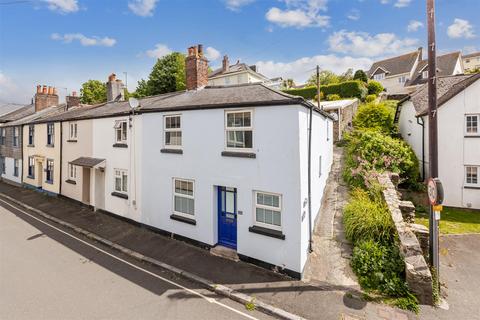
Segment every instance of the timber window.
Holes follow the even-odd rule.
[[[271,193],[261,192],[254,192],[255,200],[255,224],[261,227],[263,227],[277,230],[281,230],[281,195]]]
[[[114,177],[114,188],[116,192],[126,194],[128,191],[128,174],[127,170],[119,169],[114,169],[115,176]]]
[[[173,192],[174,196],[173,198],[174,206],[173,213],[191,218],[194,216],[194,182],[190,180],[178,179],[174,178],[174,188]]]
[[[164,117],[164,144],[166,148],[181,148],[182,144],[181,118],[181,115],[169,115]]]
[[[14,127],[13,130],[13,145],[14,147],[18,147],[19,145],[19,136],[20,128],[18,127]]]
[[[6,129],[4,128],[0,128],[0,145],[5,145],[6,137],[5,139],[6,133]]]
[[[253,148],[253,140],[252,111],[250,110],[244,110],[240,111],[230,111],[226,112],[226,122],[225,126],[226,138],[226,149],[228,150],[241,151],[251,149]]]
[[[5,174],[6,172],[6,170],[5,157],[1,156],[0,159],[0,169],[2,174]]]
[[[115,139],[116,143],[126,143],[127,141],[127,121],[125,120],[116,120],[115,123],[114,130],[115,128]]]
[[[13,175],[16,177],[20,176],[19,175],[19,161],[18,159],[14,159],[14,171]]]
[[[76,181],[77,175],[77,167],[74,165],[70,163],[68,165],[68,176],[69,180]]]
[[[30,125],[29,127],[28,144],[30,145],[34,145],[34,125]]]
[[[48,123],[47,126],[47,145],[49,146],[53,146],[54,144],[54,123]]]
[[[46,182],[52,184],[53,184],[54,178],[54,160],[50,159],[47,159],[46,164],[46,171],[45,169],[46,177]]]
[[[77,123],[75,122],[70,122],[69,125],[69,140],[77,140]]]
[[[465,176],[465,182],[467,186],[476,186],[480,187],[480,182],[479,178],[480,170],[480,166],[466,166],[465,171],[466,178]]]
[[[28,157],[28,177],[32,179],[36,178],[35,177],[35,161],[34,157]]]
[[[467,135],[478,135],[480,134],[479,125],[480,115],[476,114],[472,115],[465,115],[465,122],[466,128],[465,126],[466,134]]]

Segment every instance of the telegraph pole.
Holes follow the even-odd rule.
[[[316,67],[316,75],[317,93],[317,105],[319,110],[321,109],[320,96],[320,68],[318,64]]]
[[[438,178],[438,144],[437,121],[437,102],[436,51],[435,28],[435,0],[427,0],[428,44],[428,97],[429,151],[429,172],[430,178]],[[434,206],[430,206],[429,226],[430,238],[430,244],[429,253],[430,263],[437,274],[436,279],[439,280],[439,236],[438,221],[440,213],[436,210],[434,210]]]

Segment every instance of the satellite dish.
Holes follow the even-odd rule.
[[[129,101],[129,105],[131,109],[135,109],[140,105],[139,101],[135,98],[131,97],[130,99],[129,97],[128,103]]]

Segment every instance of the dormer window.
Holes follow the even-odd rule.
[[[428,79],[429,74],[428,71],[429,70],[426,70],[422,72],[422,78],[424,79]]]
[[[380,74],[375,74],[374,76],[374,80],[378,81],[381,80],[385,79],[385,73],[378,73]]]

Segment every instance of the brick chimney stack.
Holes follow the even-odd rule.
[[[37,85],[37,90],[34,99],[35,108],[35,112],[37,112],[52,106],[58,106],[59,102],[59,99],[56,88],[44,85],[43,86],[39,85]]]
[[[116,74],[112,73],[108,78],[108,81],[106,85],[107,93],[107,101],[125,101],[125,97],[124,86],[121,80],[120,79],[116,79]]]
[[[80,105],[80,97],[78,96],[76,91],[72,91],[71,95],[66,96],[66,104],[67,110],[73,107],[76,107]]]
[[[199,44],[199,45],[188,48],[188,54],[185,61],[186,75],[186,86],[187,90],[196,90],[202,88],[206,86],[208,82],[208,60],[204,56],[203,49],[203,45]]]
[[[229,67],[229,59],[227,55],[226,54],[223,58],[222,64],[222,68],[223,72],[224,72],[228,71]]]

